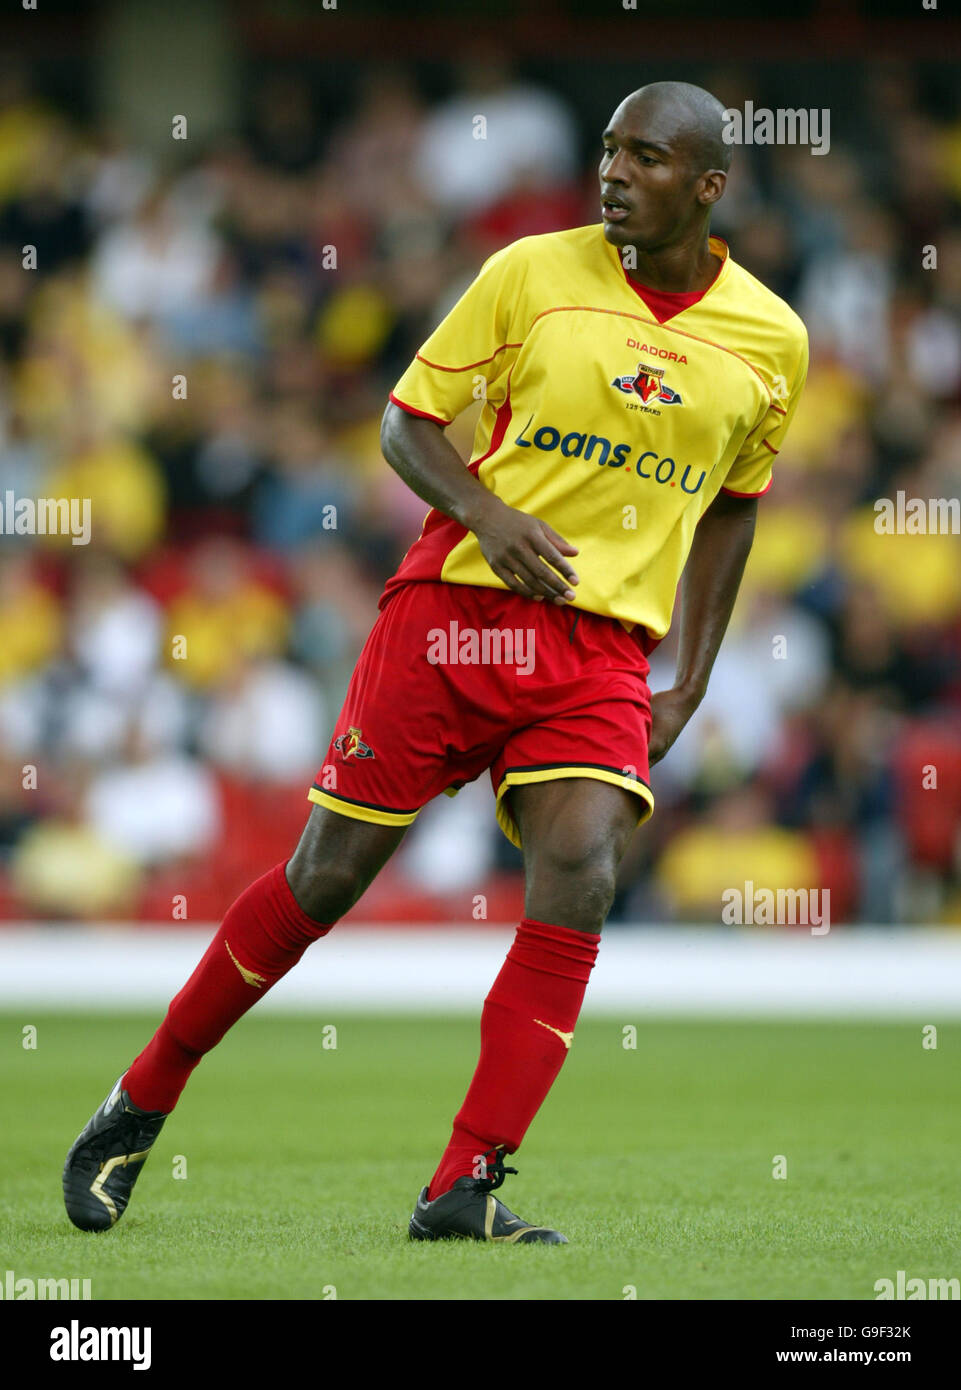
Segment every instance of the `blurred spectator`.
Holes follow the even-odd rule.
[[[53,659],[58,651],[62,632],[62,617],[59,604],[54,596],[36,580],[33,563],[28,555],[21,553],[0,557],[0,687],[29,674]]]
[[[92,775],[83,806],[84,815],[90,831],[143,867],[186,858],[200,858],[213,848],[220,825],[215,775],[204,764],[176,750],[156,749],[138,720],[132,719],[121,750],[124,760]]]
[[[132,584],[121,564],[107,553],[93,553],[75,568],[75,582],[69,614],[69,644],[78,666],[90,684],[104,693],[135,696],[141,694],[149,682],[158,660],[162,630],[162,616],[158,605],[141,589]]]
[[[31,915],[67,921],[96,921],[105,917],[128,917],[134,914],[140,877],[133,859],[116,845],[85,825],[52,817],[28,828],[21,837],[11,858],[11,881],[23,909]]]
[[[499,198],[521,187],[533,204],[543,191],[552,197],[557,184],[570,179],[576,171],[577,133],[566,105],[554,95],[516,79],[504,54],[476,45],[475,54],[461,65],[456,92],[429,114],[415,158],[416,176],[434,203],[457,221],[493,205]]]
[[[90,239],[85,210],[80,200],[71,134],[65,124],[49,120],[41,124],[41,130],[32,132],[32,158],[21,170],[18,190],[0,213],[0,240],[24,251],[31,247],[35,256],[34,269],[41,279],[82,258],[88,249]]]
[[[235,543],[223,538],[199,545],[189,564],[187,589],[172,601],[168,613],[166,650],[171,669],[191,687],[208,688],[233,670],[237,658],[263,656],[282,652],[287,638],[288,614],[284,600],[272,589],[246,571],[244,550]]]
[[[812,841],[802,832],[784,829],[773,824],[772,808],[758,788],[741,788],[719,799],[706,817],[677,834],[662,856],[656,874],[675,915],[684,920],[719,922],[731,889],[741,894],[742,903],[751,896],[750,884],[756,893],[769,892],[776,894],[779,889],[821,891],[820,873]]]
[[[55,790],[46,817],[31,824],[18,839],[10,857],[10,882],[26,914],[68,921],[131,916],[135,910],[141,875],[134,858],[110,837],[105,837],[87,822],[83,810],[91,773],[83,763],[64,761],[58,766]]]
[[[247,778],[286,783],[304,774],[304,768],[317,769],[326,751],[329,715],[315,685],[305,673],[287,662],[238,662],[211,694],[199,731],[199,750],[211,763]]]
[[[171,205],[169,190],[160,184],[149,192],[131,220],[119,223],[104,233],[95,251],[91,268],[94,290],[100,300],[128,318],[146,318],[162,321],[174,314],[188,310],[212,291],[218,256],[217,242],[207,229],[180,214]]]
[[[319,540],[339,530],[350,531],[353,517],[353,500],[350,475],[323,427],[303,406],[281,405],[272,412],[269,449],[272,457],[258,492],[253,522],[254,538],[266,547],[283,551],[292,549],[315,537]]]
[[[45,479],[45,495],[76,500],[89,507],[94,542],[127,561],[139,559],[159,541],[164,530],[166,502],[161,474],[156,462],[138,442],[107,430],[92,412],[83,417],[77,416],[70,446]],[[72,537],[61,534],[47,539],[50,545],[73,545]]]

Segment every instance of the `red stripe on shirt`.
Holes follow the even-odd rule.
[[[755,493],[747,492],[741,492],[722,486],[721,490],[728,495],[737,498],[744,499],[761,497],[769,490],[773,483],[773,475],[765,488],[760,491]]]
[[[417,360],[434,370],[455,373],[466,371],[490,362],[502,351],[506,349],[513,349],[522,347],[523,343],[506,343],[498,347],[489,357],[461,366],[449,366],[432,362],[419,352],[415,355]]]
[[[390,401],[406,412],[414,416],[427,419],[446,428],[452,421],[443,419],[424,411],[415,408],[399,399],[392,391],[389,396]]]

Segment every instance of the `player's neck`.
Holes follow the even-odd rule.
[[[707,229],[695,240],[682,242],[652,251],[634,247],[636,264],[626,270],[631,279],[648,288],[665,293],[687,293],[704,291],[713,283],[719,272],[721,260],[709,247],[709,234]]]

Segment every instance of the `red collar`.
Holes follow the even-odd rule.
[[[717,246],[711,245],[712,252],[721,256],[721,263],[714,278],[709,285],[700,291],[682,292],[670,292],[653,289],[633,279],[622,266],[627,284],[635,291],[659,323],[663,323],[695,304],[713,287],[727,260],[728,249],[724,240],[711,236],[709,244],[718,242]]]

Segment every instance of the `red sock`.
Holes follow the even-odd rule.
[[[171,1111],[200,1058],[220,1041],[229,1028],[298,962],[309,944],[331,930],[331,925],[318,923],[303,912],[288,885],[283,862],[254,882],[230,907],[218,932],[191,977],[170,1004],[166,1018],[150,1043],[131,1065],[123,1081],[133,1103],[147,1110]]]
[[[509,1153],[516,1151],[564,1062],[597,953],[600,936],[525,919],[520,924],[511,950],[485,1001],[481,1021],[481,1055],[466,1098],[454,1121],[452,1135],[428,1190],[429,1201],[448,1190],[461,1176],[479,1176],[477,1158],[498,1147]]]

